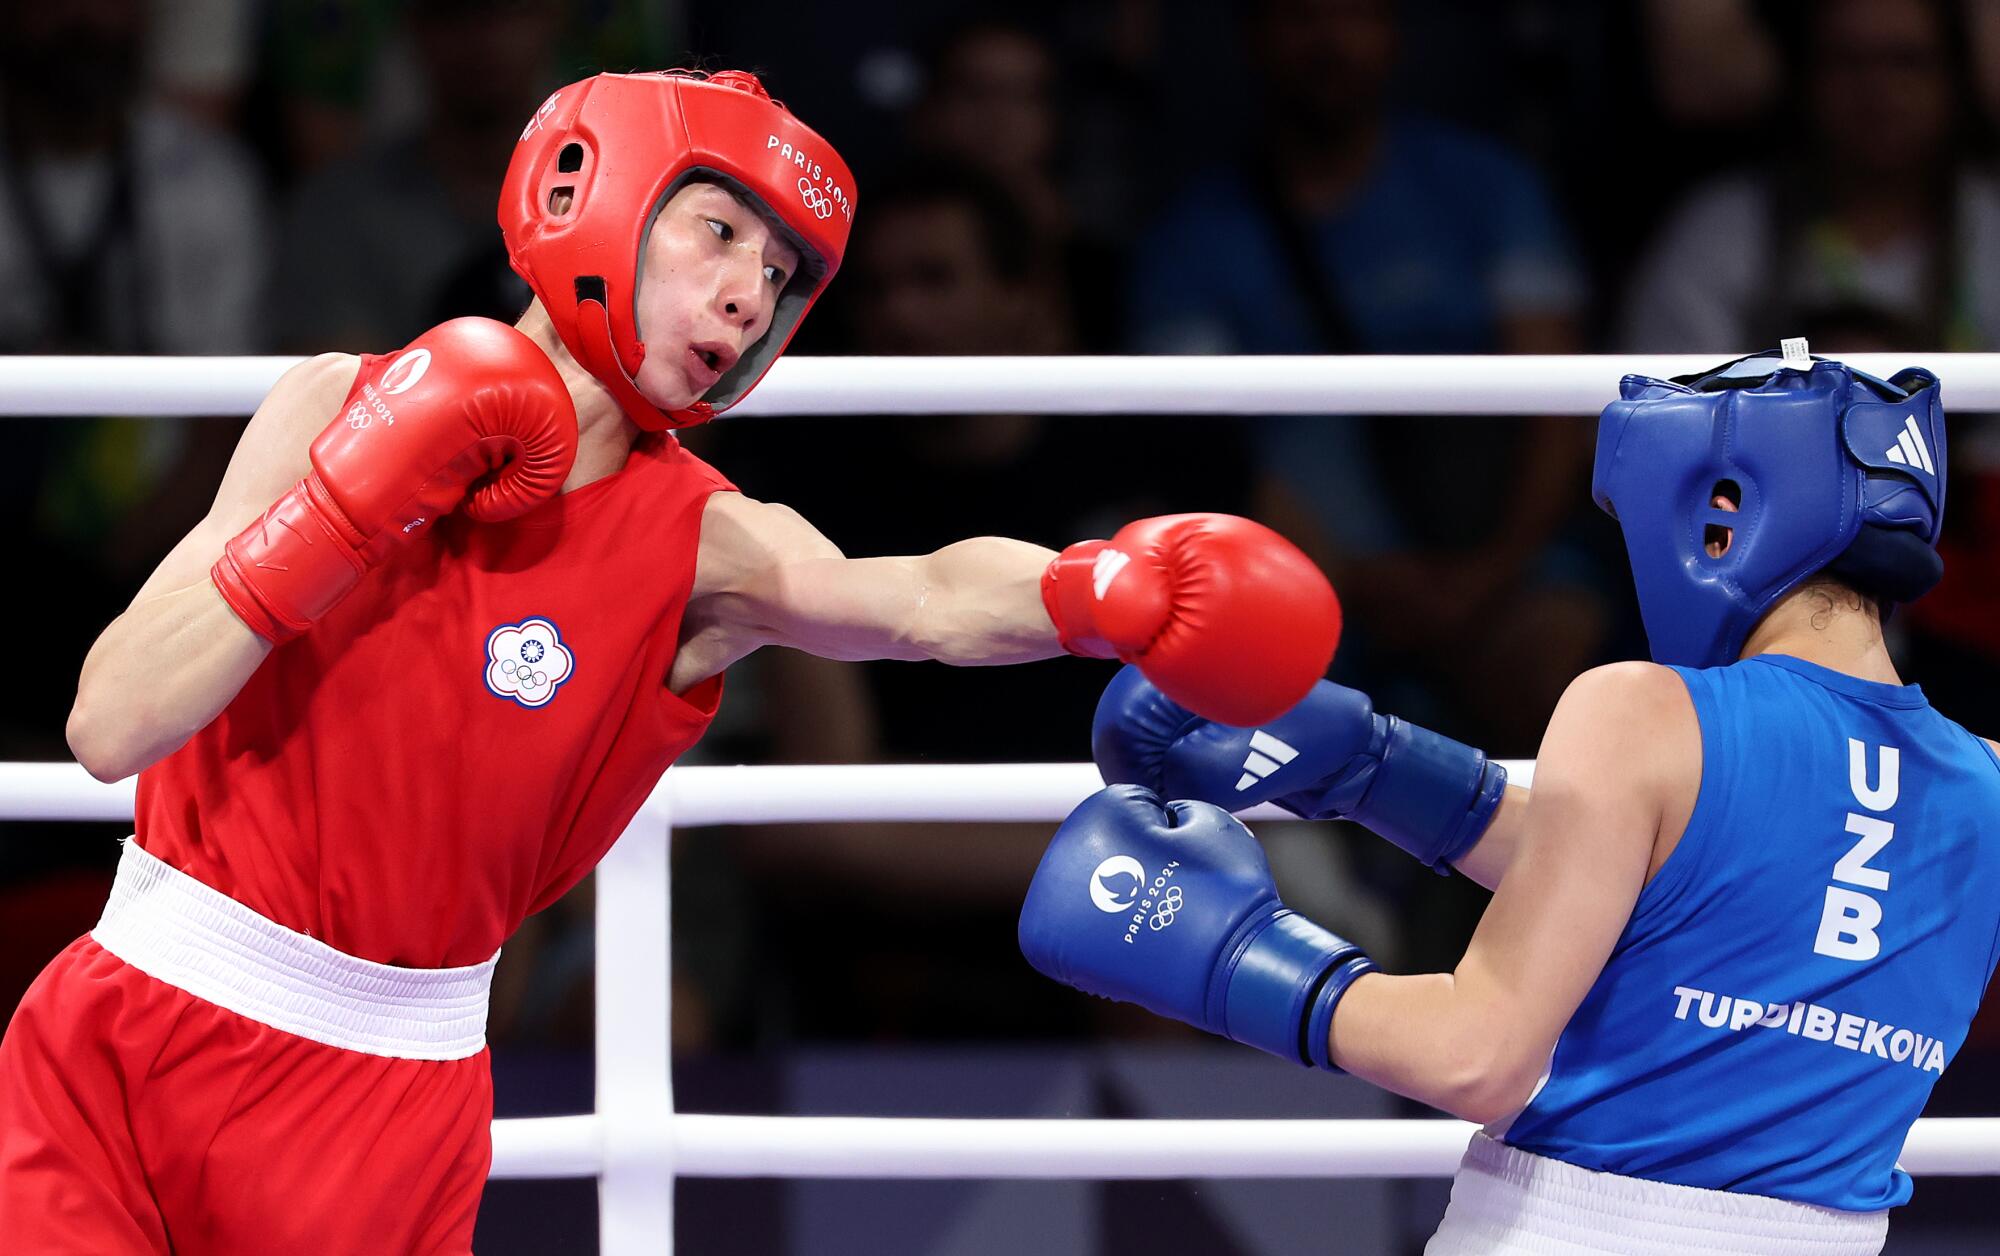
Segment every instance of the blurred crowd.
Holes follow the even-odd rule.
[[[860,177],[856,231],[843,272],[795,348],[818,354],[1746,352],[1805,334],[1816,351],[2000,350],[2000,3],[1938,0],[1078,0],[1002,6],[569,0],[0,0],[0,352],[199,354],[388,350],[451,315],[518,316],[529,294],[507,267],[493,213],[497,186],[522,122],[551,87],[603,67],[748,66],[849,156]],[[1347,634],[1333,673],[1390,709],[1505,756],[1528,756],[1563,684],[1592,663],[1644,654],[1616,530],[1587,500],[1592,427],[1574,418],[994,416],[721,422],[689,440],[753,496],[793,504],[851,555],[915,552],[987,532],[1058,546],[1148,514],[1205,508],[1253,514],[1296,539],[1329,571],[1346,605]],[[1041,982],[1013,952],[1013,918],[1048,825],[689,831],[678,838],[676,1044],[686,1052],[766,1050],[789,1043],[1173,1032]],[[0,760],[68,758],[61,734],[83,650],[206,505],[244,420],[8,419],[1,499],[18,589],[37,589],[35,644],[0,705]],[[739,667],[703,762],[1077,761],[1108,666],[1067,659],[991,672],[902,664],[853,666],[772,651]],[[1945,585],[1891,623],[1900,656],[1942,709],[1988,735],[2000,731],[2000,427],[1956,412]],[[1451,962],[1481,897],[1361,838],[1272,825],[1267,834],[1288,899],[1404,966]],[[117,830],[0,824],[0,1012],[102,903]],[[530,924],[502,964],[496,1043],[588,1041],[589,887]]]

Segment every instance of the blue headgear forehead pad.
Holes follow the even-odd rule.
[[[1621,523],[1654,659],[1706,667],[1733,661],[1758,617],[1804,579],[1825,569],[1886,604],[1911,600],[1934,585],[1942,570],[1934,549],[1945,500],[1944,424],[1935,377],[1910,369],[1885,381],[1828,360],[1758,355],[1675,381],[1628,375],[1600,420],[1592,496]],[[1706,550],[1711,527],[1728,529],[1729,545],[1719,557]],[[1712,504],[1717,492],[1734,501],[1734,510]]]

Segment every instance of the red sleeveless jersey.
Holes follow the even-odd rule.
[[[554,498],[511,522],[478,524],[457,513],[402,547],[306,634],[276,649],[223,712],[179,750],[139,776],[136,837],[144,849],[279,923],[367,960],[413,967],[459,966],[485,961],[528,915],[551,904],[601,859],[667,767],[703,734],[721,698],[720,675],[676,696],[665,687],[694,575],[702,514],[710,493],[733,486],[666,433],[645,436],[620,472]],[[383,371],[387,358],[366,357],[354,388]]]

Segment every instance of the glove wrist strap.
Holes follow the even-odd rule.
[[[1076,543],[1068,547],[1049,563],[1042,576],[1040,586],[1043,604],[1056,629],[1060,646],[1071,655],[1108,659],[1118,657],[1116,649],[1108,642],[1094,634],[1095,618],[1092,597],[1093,570],[1097,554],[1108,544],[1100,539]]]
[[[313,491],[316,477],[307,477],[272,504],[259,518],[230,541],[211,569],[211,577],[225,602],[251,630],[276,646],[301,634],[350,592],[367,568],[366,558],[354,548],[353,529],[329,498]]]
[[[1325,1052],[1323,1041],[1316,1049],[1312,1041],[1312,1023],[1318,999],[1323,997],[1330,973],[1357,958],[1365,959],[1359,948],[1292,911],[1273,905],[1270,914],[1254,918],[1241,927],[1225,952],[1230,956],[1219,972],[1220,983],[1210,991],[1207,1027],[1230,1038],[1302,1065],[1316,1064]]]
[[[1488,759],[1483,751],[1395,717],[1387,717],[1388,736],[1367,793],[1348,815],[1443,875],[1449,875],[1449,865],[1467,854],[1483,836],[1503,798],[1507,782],[1506,769]]]
[[[1330,1036],[1332,1018],[1339,1002],[1358,977],[1378,970],[1368,956],[1356,950],[1352,956],[1333,967],[1314,995],[1311,1010],[1304,1023],[1304,1046],[1311,1064],[1321,1069],[1337,1073],[1345,1073],[1332,1059]]]

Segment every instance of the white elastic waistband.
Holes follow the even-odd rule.
[[[1454,1180],[1450,1204],[1425,1256],[1582,1256],[1612,1252],[1624,1256],[1682,1256],[1690,1252],[1741,1256],[1877,1256],[1886,1241],[1888,1212],[1852,1213],[1763,1196],[1674,1185],[1590,1170],[1505,1145],[1476,1133]]]
[[[331,1046],[380,1056],[433,1060],[462,1059],[484,1048],[489,992],[497,955],[480,965],[445,969],[409,969],[360,959],[278,924],[162,861],[127,840],[104,913],[91,935],[104,949],[142,972],[217,1006],[276,1029]]]

